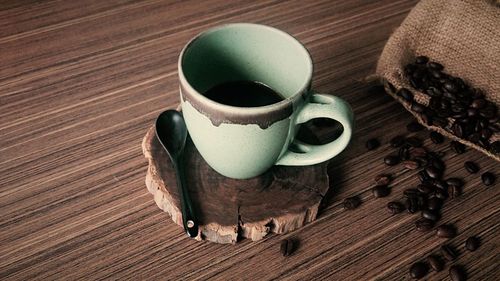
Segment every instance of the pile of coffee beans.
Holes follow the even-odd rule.
[[[420,217],[415,220],[415,229],[420,232],[428,232],[434,230],[436,237],[448,239],[454,238],[457,234],[457,228],[451,224],[438,224],[441,218],[440,211],[447,201],[461,196],[464,182],[461,178],[453,177],[443,177],[447,165],[443,159],[445,153],[441,151],[435,151],[429,150],[423,146],[423,141],[417,136],[410,136],[398,135],[390,139],[389,144],[395,151],[385,156],[382,161],[388,166],[400,165],[405,169],[414,172],[420,182],[416,187],[406,188],[403,192],[403,199],[389,202],[386,206],[388,212],[392,215],[396,215],[406,211],[411,214],[420,213]],[[459,253],[449,245],[441,245],[440,252],[427,257],[426,261],[418,261],[410,267],[410,277],[417,279],[422,278],[428,274],[429,270],[440,271],[444,269],[445,261],[454,261]],[[374,180],[375,184],[372,190],[374,198],[380,198],[389,195],[392,176],[388,174],[381,174],[376,176]],[[462,266],[454,265],[449,268],[449,275],[452,280],[466,280],[466,273]],[[471,174],[477,174],[481,169],[474,161],[465,161],[464,170]],[[466,240],[465,248],[472,252],[479,247],[479,239],[474,236]],[[493,184],[496,176],[490,172],[485,172],[481,176],[484,185],[488,186]],[[458,154],[465,153],[465,146],[458,142],[451,142],[451,150]],[[432,143],[439,144],[444,142],[444,137],[436,132],[431,132],[429,136]],[[405,126],[410,133],[421,131],[414,121]]]
[[[426,124],[438,126],[460,138],[467,140],[484,148],[495,154],[500,154],[500,141],[491,141],[492,134],[500,132],[500,118],[497,107],[494,102],[489,101],[479,89],[471,87],[463,79],[451,75],[444,72],[444,66],[437,62],[431,61],[425,56],[417,56],[414,62],[405,66],[404,73],[413,88],[429,97],[429,102],[427,106],[416,101],[412,92],[404,88],[398,90],[396,94],[412,105],[411,110],[419,114]],[[410,131],[420,129],[411,125]]]

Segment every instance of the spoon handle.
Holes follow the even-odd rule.
[[[183,159],[182,154],[181,154],[174,165],[176,170],[177,170],[176,177],[177,184],[180,196],[181,209],[183,221],[183,225],[185,230],[189,237],[193,238],[198,236],[198,222],[196,218],[192,203],[190,199],[189,193],[185,185],[185,181]]]

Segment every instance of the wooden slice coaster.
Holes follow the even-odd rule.
[[[255,241],[261,239],[270,232],[279,233],[285,233],[301,227],[307,223],[315,220],[321,200],[328,190],[329,186],[326,163],[310,166],[297,167],[285,166],[275,166],[263,175],[247,180],[230,179],[221,175],[208,166],[189,138],[185,149],[186,165],[186,186],[189,190],[200,225],[198,240],[207,240],[218,243],[236,243],[239,238],[249,238]],[[142,146],[143,152],[149,163],[146,179],[147,189],[154,195],[154,199],[159,208],[168,213],[176,224],[182,227],[182,218],[179,199],[174,172],[169,158],[156,137],[154,126],[149,129],[143,140]]]

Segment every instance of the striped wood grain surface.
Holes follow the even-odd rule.
[[[390,200],[400,198],[403,189],[416,184],[415,176],[398,166],[386,169],[380,158],[391,151],[386,144],[374,151],[367,152],[363,145],[366,139],[376,136],[385,143],[392,136],[405,131],[404,125],[412,119],[396,102],[382,93],[369,91],[362,78],[373,72],[376,61],[388,37],[416,2],[407,0],[283,1],[135,1],[113,0],[58,1],[8,0],[0,3],[0,280],[57,280],[94,279],[175,280],[183,279],[254,280],[280,279],[299,280],[408,280],[408,266],[436,249],[444,241],[429,234],[416,233],[413,223],[417,215],[388,216],[384,206]],[[141,153],[141,140],[158,113],[167,108],[174,108],[179,100],[176,68],[177,56],[183,45],[198,32],[222,23],[245,21],[268,24],[292,33],[310,50],[315,64],[314,88],[322,92],[338,95],[351,103],[356,115],[355,139],[349,149],[333,161],[330,170],[333,191],[317,221],[289,235],[272,235],[259,242],[243,241],[233,246],[197,242],[189,239],[154,203],[143,182],[147,165]],[[465,265],[471,280],[499,280],[499,185],[485,189],[477,176],[464,173],[463,161],[470,158],[480,164],[482,171],[491,170],[498,174],[498,164],[473,150],[461,155],[447,154],[448,174],[463,177],[467,182],[463,196],[446,205],[442,221],[456,223],[460,234],[449,242],[463,250],[457,263]],[[372,178],[381,171],[398,174],[390,197],[375,200],[370,193]],[[292,257],[284,258],[279,255],[279,240],[291,236],[301,239],[300,247]],[[341,199],[357,194],[365,201],[359,209],[347,212],[340,207]],[[483,242],[479,251],[465,254],[461,244],[470,235],[479,235]],[[446,280],[447,272],[428,275],[430,280]]]

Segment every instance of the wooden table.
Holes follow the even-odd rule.
[[[399,25],[416,1],[365,1],[359,0],[331,1],[132,1],[116,0],[54,1],[13,0],[0,2],[0,280],[56,279],[60,280],[91,279],[178,280],[183,279],[255,280],[278,279],[311,280],[409,280],[408,267],[414,262],[424,258],[446,241],[431,234],[415,232],[413,223],[419,215],[403,214],[391,217],[384,208],[388,201],[401,198],[403,189],[416,185],[416,177],[399,166],[387,168],[380,159],[391,151],[386,142],[394,135],[406,132],[405,125],[413,118],[384,93],[367,91],[371,85],[363,82],[363,78],[373,72],[378,57],[391,32]],[[179,100],[176,65],[179,51],[189,39],[209,27],[228,22],[253,22],[271,25],[293,34],[309,49],[315,63],[314,87],[322,92],[338,95],[351,103],[355,111],[357,124],[354,141],[347,151],[333,161],[330,170],[333,191],[316,221],[295,232],[283,236],[271,235],[258,242],[245,240],[235,245],[222,245],[191,240],[155,204],[143,183],[147,165],[141,151],[141,139],[160,111],[175,107]],[[489,170],[499,174],[498,163],[477,152],[468,150],[464,155],[447,154],[448,174],[463,177],[467,183],[462,197],[447,204],[441,221],[453,223],[458,227],[459,235],[447,242],[461,249],[457,263],[465,265],[471,280],[499,280],[499,185],[487,188],[480,183],[479,175],[469,175],[464,171],[463,161],[470,159],[480,164],[482,172]],[[388,171],[397,175],[389,198],[374,199],[371,193],[374,175]],[[279,254],[280,240],[286,237],[300,238],[299,250],[286,259]],[[480,251],[465,254],[462,244],[469,235],[478,235],[482,240]],[[344,211],[341,206],[342,198],[358,194],[364,201],[358,210]],[[367,152],[363,144],[369,137],[377,137],[384,143],[378,150]],[[427,275],[430,280],[448,279],[446,271]]]

